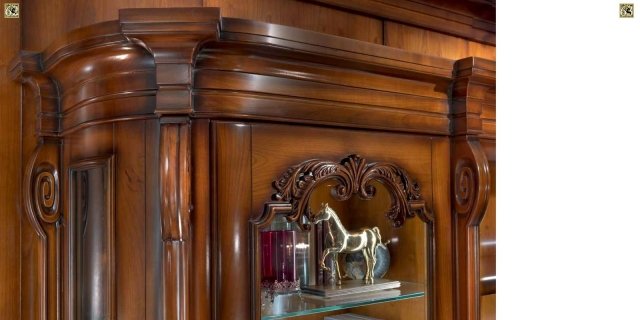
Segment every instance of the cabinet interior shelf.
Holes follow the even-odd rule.
[[[280,319],[323,312],[353,308],[368,305],[402,300],[421,297],[425,296],[425,285],[420,283],[406,282],[402,281],[400,288],[379,291],[366,294],[360,294],[328,299],[307,294],[295,294],[278,295],[274,297],[273,304],[269,301],[263,303],[261,320],[272,319]]]

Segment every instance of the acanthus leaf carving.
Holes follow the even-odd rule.
[[[332,191],[332,195],[336,200],[343,201],[348,199],[357,194],[361,199],[370,199],[375,196],[376,190],[372,183],[376,181],[381,183],[388,189],[392,196],[392,204],[386,215],[394,227],[401,227],[405,219],[418,215],[424,222],[433,221],[433,215],[426,207],[425,203],[420,194],[419,185],[410,178],[404,169],[392,163],[379,162],[369,163],[363,158],[355,153],[338,162],[311,159],[291,167],[272,183],[276,191],[271,198],[279,204],[289,203],[291,211],[287,218],[291,221],[296,221],[304,229],[310,228],[301,222],[301,218],[305,213],[309,199],[313,189],[322,182],[331,179],[337,182]],[[267,216],[260,220],[270,220],[267,212]]]

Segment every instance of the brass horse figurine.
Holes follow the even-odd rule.
[[[373,271],[376,260],[376,250],[378,245],[382,243],[380,232],[378,227],[368,228],[362,228],[355,232],[351,232],[345,229],[334,210],[329,207],[327,203],[321,203],[321,209],[316,213],[311,215],[310,219],[312,223],[316,224],[321,221],[328,221],[328,235],[331,240],[328,244],[329,247],[324,250],[320,263],[320,267],[325,270],[329,270],[325,264],[325,260],[329,254],[333,254],[333,261],[337,271],[336,284],[341,284],[341,276],[337,258],[339,253],[349,253],[362,251],[365,259],[367,269],[364,279],[364,283],[369,284],[373,283]]]

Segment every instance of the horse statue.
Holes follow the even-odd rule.
[[[324,249],[322,257],[320,261],[320,267],[325,270],[329,270],[325,264],[325,260],[329,254],[333,255],[333,261],[337,271],[336,284],[341,284],[341,276],[337,258],[339,253],[349,253],[362,251],[366,264],[366,273],[364,277],[364,284],[373,284],[373,271],[376,260],[376,249],[379,244],[382,244],[381,236],[378,227],[368,228],[362,228],[355,232],[351,232],[345,229],[335,211],[329,207],[327,203],[322,203],[321,208],[318,212],[310,216],[310,220],[314,225],[321,221],[328,221],[328,235],[330,240],[326,249]]]

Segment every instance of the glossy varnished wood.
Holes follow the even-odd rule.
[[[484,139],[480,141],[487,156],[491,178],[491,183],[487,209],[479,228],[479,234],[480,250],[479,254],[481,289],[481,294],[487,295],[496,293],[496,234],[496,164],[496,147],[495,140]],[[485,307],[483,301],[481,308]],[[480,310],[484,314],[485,310]]]
[[[215,185],[215,174],[211,172],[212,164],[210,145],[212,140],[210,121],[206,119],[193,121],[192,128],[193,138],[192,142],[193,158],[193,171],[198,173],[193,176],[193,211],[192,215],[193,227],[192,258],[190,285],[194,293],[189,303],[190,312],[200,318],[212,319],[212,310],[217,309],[212,299],[212,277],[213,271],[218,269],[213,267],[212,226],[212,214],[215,201],[215,194],[212,190],[212,185]]]
[[[453,227],[452,204],[451,195],[450,160],[451,144],[448,138],[432,139],[432,164],[433,184],[441,188],[433,188],[434,209],[436,222],[435,235],[436,265],[436,298],[437,314],[436,319],[453,319],[456,311],[455,300],[455,257],[451,254],[455,249],[452,239]]]
[[[255,20],[290,26],[374,43],[382,44],[382,22],[378,19],[313,4],[292,0],[249,0],[245,1],[223,0],[204,0],[204,6],[221,8],[223,16]]]
[[[427,206],[435,213],[435,245],[428,245],[429,229],[417,219],[409,219],[401,229],[391,229],[383,214],[369,221],[385,227],[384,232],[398,238],[399,244],[390,244],[393,256],[408,256],[404,264],[391,266],[390,276],[425,284],[426,298],[352,310],[386,318],[441,319],[475,317],[479,308],[480,275],[490,268],[491,253],[476,250],[475,231],[491,236],[491,205],[485,212],[482,204],[496,185],[486,186],[496,172],[482,157],[492,152],[485,142],[495,140],[495,62],[476,58],[454,60],[476,54],[494,59],[494,47],[395,22],[385,21],[317,3],[284,0],[254,1],[194,1],[196,6],[222,5],[222,17],[217,9],[125,10],[116,17],[114,9],[128,4],[120,0],[104,5],[70,1],[69,12],[100,10],[100,14],[57,25],[24,43],[40,50],[47,38],[85,20],[120,19],[79,29],[58,40],[41,53],[21,53],[11,66],[12,75],[24,83],[22,156],[25,169],[24,204],[35,204],[22,223],[21,242],[23,248],[21,280],[23,318],[70,316],[63,308],[74,309],[67,258],[69,253],[53,203],[47,196],[39,202],[37,195],[54,190],[67,193],[68,184],[55,190],[54,175],[74,163],[114,157],[115,224],[114,252],[109,259],[115,270],[115,317],[138,319],[246,319],[257,316],[258,299],[250,289],[258,285],[251,263],[249,220],[258,217],[273,192],[270,182],[290,166],[311,158],[338,160],[353,152],[375,161],[389,161],[407,169],[418,181]],[[68,16],[44,17],[43,8],[59,10],[50,2],[30,12],[26,34]],[[346,205],[340,209],[364,212],[370,204]],[[165,6],[173,2],[145,0],[142,4]],[[278,25],[244,19],[248,18],[285,24]],[[447,19],[461,21],[465,18],[451,14]],[[427,261],[435,254],[434,271]],[[477,193],[467,199],[469,186]]]
[[[217,282],[215,295],[219,302],[218,309],[215,319],[251,319],[254,309],[252,305],[251,293],[250,261],[248,251],[250,238],[248,234],[251,209],[252,172],[251,167],[251,128],[248,124],[226,122],[217,124],[215,133],[216,145],[215,155],[216,161],[217,190],[216,199],[218,199],[217,210],[214,214],[217,221],[217,227],[216,252],[219,252],[218,271],[215,282]]]
[[[435,31],[469,39],[483,43],[494,45],[496,41],[495,30],[495,13],[492,21],[460,13],[443,6],[434,5],[427,2],[421,2],[406,0],[357,0],[348,2],[335,0],[312,0],[314,1],[365,13],[373,16],[410,24]],[[488,7],[484,10],[495,12],[495,8]]]
[[[56,1],[42,2],[34,0],[27,0],[23,2],[22,12],[23,10],[24,31],[27,36],[23,44],[23,49],[28,50],[40,51],[62,35],[76,28],[117,18],[119,9],[124,8],[183,7],[202,7],[202,0],[149,0],[137,1],[121,0],[104,2],[84,1]]]
[[[390,22],[385,22],[385,45],[410,51],[440,57],[451,59],[461,59],[471,56],[475,56],[487,59],[495,59],[496,53],[495,46],[479,43],[469,40],[411,26],[401,23],[388,21]]]
[[[160,128],[160,163],[159,167],[161,227],[163,246],[163,275],[162,279],[163,297],[162,302],[164,317],[172,319],[188,319],[190,295],[189,279],[191,268],[191,256],[190,252],[192,240],[191,219],[192,203],[191,130],[190,121],[186,118],[179,117],[177,118],[162,118]]]
[[[8,67],[7,62],[16,55],[20,48],[21,38],[21,19],[4,19],[0,19],[0,28],[4,34],[0,39],[0,82],[0,100],[3,104],[0,108],[0,169],[0,221],[0,233],[2,237],[0,244],[0,314],[11,319],[18,319],[20,315],[20,258],[21,240],[20,189],[21,155],[20,151],[21,141],[21,128],[20,124],[21,114],[21,92],[19,84],[12,81],[11,76],[4,71]],[[14,3],[21,3],[21,1],[14,1]]]
[[[162,280],[162,246],[161,225],[160,202],[159,175],[151,173],[159,173],[160,161],[159,143],[160,139],[160,125],[158,120],[144,120],[145,132],[145,246],[145,313],[146,319],[160,319],[162,315],[162,290],[160,290],[158,285]]]

